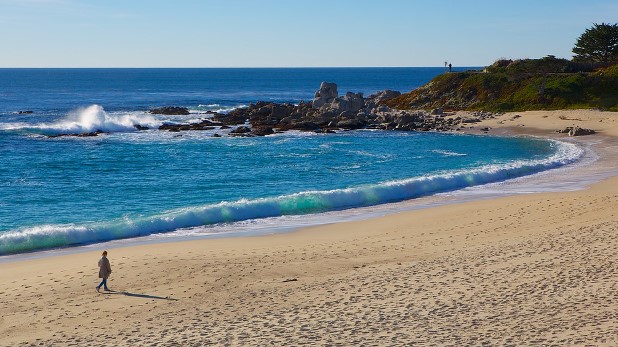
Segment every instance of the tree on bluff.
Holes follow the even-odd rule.
[[[618,61],[618,23],[614,24],[603,23],[599,24],[594,23],[592,27],[587,29],[578,39],[572,51],[575,53],[574,60],[580,62],[603,63],[610,63]]]

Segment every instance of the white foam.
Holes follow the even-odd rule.
[[[196,111],[210,111],[223,114],[226,114],[236,109],[241,108],[248,107],[248,105],[244,104],[240,104],[232,106],[223,106],[217,103],[213,103],[215,104],[199,104]]]
[[[19,123],[8,124],[3,127],[3,130],[21,130],[39,133],[46,135],[71,134],[84,134],[99,131],[111,133],[114,132],[130,132],[137,131],[136,125],[148,127],[158,127],[162,123],[150,115],[141,113],[127,114],[109,114],[100,105],[92,105],[72,112],[63,119],[53,123],[42,123],[33,125],[29,124]]]
[[[454,156],[467,156],[467,154],[463,153],[459,153],[451,151],[445,150],[432,150],[431,152],[445,156],[449,157]]]

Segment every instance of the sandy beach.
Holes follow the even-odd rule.
[[[107,249],[113,272],[109,281],[111,292],[97,293],[97,262],[103,250],[0,263],[0,346],[89,346],[305,346],[459,346],[463,345],[618,346],[618,177],[612,177],[583,190],[521,195],[448,205],[394,214],[369,220],[332,224],[276,235],[154,244]],[[571,140],[589,144],[600,157],[594,165],[604,170],[618,169],[618,113],[581,110],[508,113],[472,126],[471,133],[488,126],[490,135],[525,134],[566,139],[567,135],[554,132],[571,125],[594,129],[599,133]]]

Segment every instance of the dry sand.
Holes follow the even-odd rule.
[[[211,345],[256,346],[272,345],[387,346],[533,345],[552,346],[583,345],[618,346],[618,178],[612,178],[582,191],[522,195],[410,211],[369,220],[316,227],[291,233],[266,236],[145,245],[108,250],[113,272],[108,284],[115,292],[96,294],[99,252],[55,256],[0,264],[0,345],[195,346]],[[491,126],[490,133],[518,132],[551,136],[554,130],[577,124],[602,132],[587,138],[602,139],[600,148],[611,154],[618,135],[618,113],[587,111],[559,111],[510,114],[474,127]],[[604,156],[604,165],[615,168],[618,163]]]

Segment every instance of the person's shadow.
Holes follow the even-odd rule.
[[[152,295],[133,293],[125,291],[121,291],[107,290],[109,291],[104,291],[103,294],[114,295],[123,295],[131,297],[135,297],[149,299],[167,300],[172,301],[177,301],[178,299],[167,297],[156,296]]]

